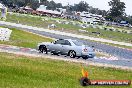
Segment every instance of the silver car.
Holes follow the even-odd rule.
[[[51,52],[53,54],[61,54],[70,56],[72,58],[78,57],[82,57],[84,59],[93,58],[95,56],[95,52],[93,48],[89,47],[88,46],[83,44],[83,43],[76,40],[66,39],[59,39],[55,41],[50,43],[51,42],[43,42],[38,44],[38,49],[41,53],[45,52],[47,54],[49,52]]]

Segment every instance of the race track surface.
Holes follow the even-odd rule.
[[[40,35],[49,37],[58,39],[62,38],[60,39],[65,38],[63,39],[67,38],[65,39],[69,38],[67,39],[73,39],[84,42],[86,44],[90,46],[94,46],[95,48],[96,49],[109,54],[113,56],[115,56],[119,59],[114,61],[113,60],[109,61],[111,60],[97,59],[99,58],[95,59],[97,58],[93,59],[88,59],[94,61],[94,62],[98,62],[112,64],[116,65],[127,66],[132,67],[132,50],[124,49],[112,46],[99,43],[88,40],[81,39],[69,36],[67,36],[56,34],[43,31],[36,30],[27,28],[18,27],[6,24],[0,24],[0,26],[6,26],[10,28],[16,28],[20,30],[24,30],[30,32],[35,33]]]

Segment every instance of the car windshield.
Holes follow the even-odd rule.
[[[83,43],[75,40],[72,41],[75,45],[80,46],[85,45]]]

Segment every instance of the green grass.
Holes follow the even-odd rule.
[[[52,60],[43,58],[34,58],[17,55],[4,53],[0,53],[0,88],[84,88],[79,85],[79,80],[81,76],[81,64],[61,61]],[[89,78],[93,80],[100,79],[106,79],[127,80],[129,79],[130,81],[132,78],[132,73],[131,71],[127,71],[109,68],[96,67],[87,65],[83,65],[83,66],[85,69],[85,70],[89,71]],[[89,86],[91,87],[86,87],[89,88],[122,88],[121,86]],[[132,87],[132,84],[130,87],[128,86],[123,86],[123,88],[129,88]]]
[[[102,38],[106,38],[112,40],[121,41],[119,42],[125,41],[123,42],[128,42],[132,43],[132,38],[131,34],[122,33],[109,31],[99,30],[96,29],[95,31],[97,31],[101,33],[100,37]]]
[[[52,39],[44,37],[39,36],[31,33],[16,29],[15,28],[11,28],[12,32],[11,36],[9,41],[0,41],[0,44],[5,44],[18,46],[32,48],[36,48],[36,45],[41,42],[48,42],[52,41]]]

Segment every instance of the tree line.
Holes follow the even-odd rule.
[[[83,11],[87,11],[93,14],[96,14],[101,15],[106,18],[106,20],[110,21],[119,22],[122,20],[128,21],[131,25],[132,23],[132,16],[128,16],[125,12],[125,3],[120,1],[121,0],[112,0],[109,2],[108,3],[111,8],[109,8],[111,9],[107,11],[103,10],[98,9],[100,8],[95,8],[91,6],[86,2],[85,1],[81,1],[77,4],[72,5],[64,6],[60,3],[56,3],[52,0],[51,1],[45,0],[40,0],[40,2],[39,4],[39,0],[0,0],[1,2],[2,3],[8,6],[19,6],[17,7],[27,6],[27,5],[34,9],[38,8],[40,4],[42,4],[47,6],[47,9],[54,10],[57,8],[62,8],[67,9],[67,6],[69,10],[72,11],[77,11],[81,12]]]

